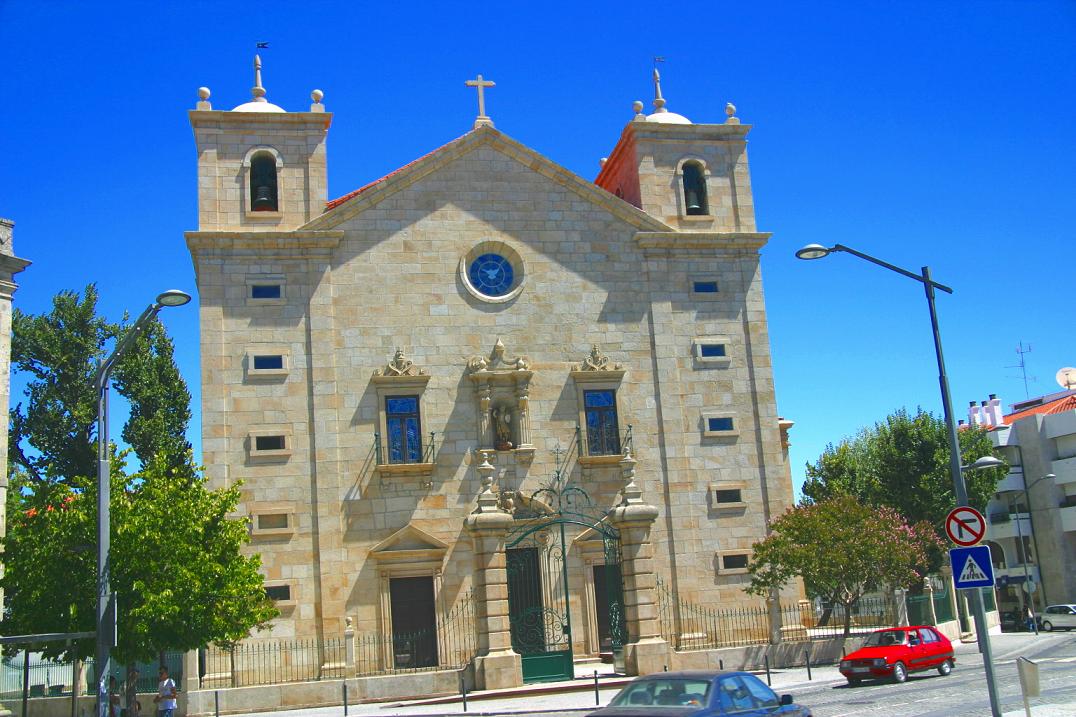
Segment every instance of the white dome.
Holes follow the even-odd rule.
[[[286,113],[286,110],[274,104],[264,101],[250,101],[234,108],[232,112],[252,112],[275,113]]]
[[[647,116],[646,121],[651,122],[674,124],[693,124],[689,119],[677,113],[666,111],[653,113]]]

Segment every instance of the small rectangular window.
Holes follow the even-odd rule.
[[[282,297],[282,286],[279,284],[250,284],[250,297],[253,299],[278,299]]]
[[[259,530],[279,530],[288,528],[289,517],[287,513],[274,513],[272,514],[261,514],[257,516],[257,526]]]
[[[740,489],[716,489],[714,493],[716,503],[742,503],[742,494]]]
[[[700,344],[700,357],[704,358],[719,357],[726,357],[726,349],[724,344]]]
[[[253,368],[256,370],[265,370],[284,369],[283,355],[255,355],[253,358]]]
[[[268,598],[274,601],[291,601],[291,594],[290,585],[285,584],[283,585],[265,585],[265,591]]]
[[[264,436],[255,436],[255,451],[279,451],[285,449],[285,437],[282,435],[268,435]]]
[[[693,293],[708,294],[718,293],[718,283],[714,280],[697,280],[693,282]]]
[[[729,570],[746,569],[748,566],[749,558],[747,554],[731,554],[722,556],[722,566],[724,570]]]
[[[707,430],[711,432],[724,431],[730,431],[734,430],[734,421],[732,417],[709,417],[707,420]]]

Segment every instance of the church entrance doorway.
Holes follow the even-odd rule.
[[[619,652],[626,640],[620,561],[620,544],[618,532],[606,522],[604,514],[589,512],[590,499],[581,488],[561,484],[556,474],[552,485],[535,492],[529,499],[516,493],[516,501],[522,504],[511,509],[517,523],[506,538],[507,584],[512,647],[521,656],[524,683],[574,679],[573,645],[583,645],[573,634],[573,603],[577,618],[583,618],[583,583],[587,579],[578,549],[573,554],[571,539],[585,532],[602,541],[604,564],[594,566],[594,606],[601,652]]]
[[[389,585],[393,642],[393,667],[398,669],[430,667],[438,665],[437,634],[433,579],[427,576],[417,577],[391,578]]]

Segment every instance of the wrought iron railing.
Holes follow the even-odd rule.
[[[346,641],[343,637],[320,640],[316,638],[265,641],[250,643],[239,643],[229,648],[211,646],[204,651],[204,672],[201,676],[201,684],[204,688],[225,686],[238,687],[343,678],[346,672]]]
[[[390,461],[388,462],[396,464],[417,463],[434,463],[436,454],[436,445],[435,440],[436,432],[429,432],[428,439],[421,447],[419,460],[407,460],[406,454],[402,460]],[[381,434],[375,431],[374,435],[375,457],[376,465],[385,465],[384,456],[384,449],[382,445]],[[401,455],[406,453],[402,450]]]
[[[632,432],[633,428],[630,423],[623,431],[619,431],[615,428],[604,427],[595,429],[587,428],[585,439],[583,429],[578,424],[575,428],[575,444],[577,455],[588,456],[611,455],[626,455],[634,452]],[[584,450],[584,439],[586,443],[586,450]]]
[[[701,606],[677,599],[660,579],[657,588],[660,630],[663,638],[678,650],[708,649],[770,643],[773,631],[778,633],[782,641],[803,641],[844,635],[845,613],[843,606],[820,606],[812,602],[783,604],[775,611],[780,625],[774,625],[769,606],[762,604],[731,609],[720,609]],[[896,616],[893,600],[882,597],[863,597],[851,610],[851,633],[862,633],[893,624]]]
[[[377,632],[360,634],[356,639],[356,676],[405,673],[463,668],[472,660],[477,650],[474,604],[469,593],[435,623],[433,628],[408,633],[386,634]]]
[[[0,668],[0,699],[14,699],[21,695],[24,685],[24,672],[29,676],[25,683],[29,697],[71,695],[75,676],[72,662],[43,659],[39,653],[31,652],[28,661],[23,651],[3,658]],[[138,688],[139,692],[152,692],[157,690],[157,669],[161,663],[158,659],[150,662],[138,662],[133,665],[139,672]],[[182,679],[183,652],[164,652],[164,662],[168,667],[170,676],[179,683]],[[93,657],[83,661],[86,684],[93,686],[97,681]],[[121,686],[125,684],[127,666],[114,661],[113,675]]]

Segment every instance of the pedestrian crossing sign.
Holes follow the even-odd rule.
[[[990,587],[994,585],[993,567],[988,546],[984,545],[951,549],[949,553],[954,576],[955,588],[960,589]]]

